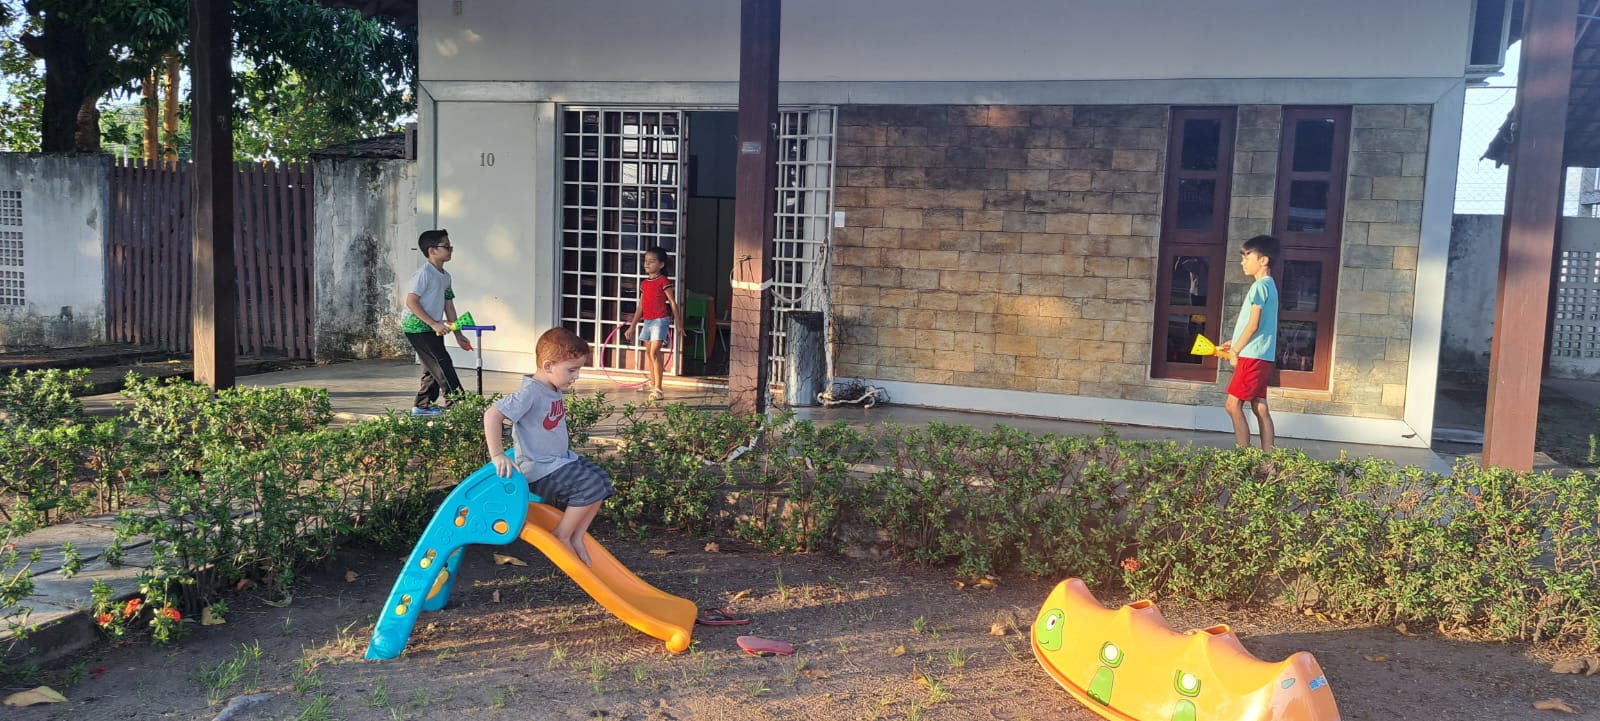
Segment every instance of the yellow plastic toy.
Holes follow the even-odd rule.
[[[1117,721],[1338,721],[1340,716],[1322,669],[1309,653],[1297,652],[1278,664],[1259,660],[1246,651],[1226,624],[1180,634],[1169,628],[1153,601],[1139,600],[1115,610],[1104,609],[1079,578],[1058,583],[1043,605],[1032,629],[1032,650],[1044,669],[1070,694],[1100,716]]]
[[[1194,341],[1191,351],[1191,355],[1206,356],[1217,355],[1217,349],[1214,343],[1203,335],[1197,334]]]

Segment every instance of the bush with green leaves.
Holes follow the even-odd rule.
[[[82,402],[78,397],[89,390],[88,369],[42,369],[21,372],[14,370],[0,379],[0,412],[4,412],[8,426],[48,427],[66,423],[81,422],[84,413]]]
[[[612,473],[616,493],[601,508],[606,517],[643,533],[656,524],[691,533],[706,534],[713,529],[718,490],[728,484],[727,470],[721,464],[740,447],[754,442],[762,423],[759,416],[740,416],[727,411],[702,411],[679,404],[668,405],[658,415],[632,405],[625,405],[618,433],[619,449],[598,461]]]
[[[863,524],[908,561],[947,566],[963,577],[1019,572],[1037,577],[1079,576],[1098,588],[1176,601],[1258,602],[1280,596],[1299,606],[1371,623],[1419,623],[1472,630],[1485,637],[1600,645],[1600,483],[1594,476],[1515,473],[1463,463],[1446,476],[1373,459],[1320,461],[1286,449],[1273,454],[1123,440],[1112,434],[1072,437],[934,423],[923,427],[820,425],[785,414],[769,418],[671,405],[658,412],[624,405],[616,437],[594,458],[613,473],[616,493],[602,509],[619,528],[643,534],[662,527],[702,535],[726,533],[774,553],[834,549],[849,522]],[[154,560],[141,579],[144,616],[107,604],[101,612],[119,624],[137,620],[163,641],[180,635],[182,615],[199,611],[237,578],[254,578],[287,593],[296,573],[352,539],[401,552],[413,543],[447,489],[487,461],[480,417],[491,399],[464,396],[440,417],[422,419],[399,413],[330,430],[327,394],[299,389],[257,389],[213,395],[190,383],[133,381],[132,429],[82,422],[8,429],[0,435],[0,467],[8,494],[23,496],[5,530],[15,533],[85,503],[83,486],[141,501],[118,521],[120,535],[149,535]],[[569,398],[569,430],[576,446],[616,410],[601,395]],[[24,559],[0,553],[0,614],[10,619],[25,588]]]
[[[831,549],[847,504],[851,467],[872,457],[871,444],[862,431],[841,421],[821,427],[808,420],[795,420],[792,413],[778,417],[764,435],[761,443],[725,466],[739,482],[735,487],[735,503],[743,509],[730,531],[732,536],[752,542],[763,551],[783,553],[806,552]]]

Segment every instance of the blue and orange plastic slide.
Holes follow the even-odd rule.
[[[591,536],[584,538],[594,566],[587,566],[551,534],[562,515],[529,491],[523,475],[499,478],[492,463],[484,465],[460,483],[445,499],[407,560],[376,624],[365,659],[393,659],[402,653],[421,611],[436,611],[446,605],[466,544],[507,545],[521,537],[541,551],[605,608],[637,630],[664,641],[669,651],[679,653],[689,648],[697,609],[693,602],[658,590],[633,574]]]
[[[1143,599],[1114,610],[1104,609],[1079,578],[1060,582],[1046,600],[1032,628],[1032,650],[1043,668],[1069,693],[1098,715],[1114,721],[1195,721],[1203,719],[1227,719],[1231,721],[1338,721],[1340,717],[1327,679],[1310,653],[1297,652],[1280,662],[1265,662],[1248,653],[1226,624],[1180,634],[1170,629],[1153,602]]]

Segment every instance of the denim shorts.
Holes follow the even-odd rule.
[[[660,341],[666,341],[668,337],[669,318],[664,317],[656,319],[641,321],[638,337],[639,342]]]

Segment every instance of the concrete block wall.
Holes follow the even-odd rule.
[[[6,193],[4,209],[0,209],[0,235],[7,245],[0,257],[0,271],[6,271],[7,291],[0,306],[0,349],[11,350],[34,347],[71,347],[106,341],[105,258],[111,156],[96,154],[58,154],[0,153],[0,191]]]
[[[318,360],[401,356],[411,352],[399,328],[399,308],[403,307],[404,285],[416,263],[416,163],[408,160],[368,159],[320,160],[315,162],[315,281],[316,285],[315,356]]]
[[[845,227],[836,230],[833,275],[836,371],[839,376],[1185,404],[1220,404],[1228,370],[1214,384],[1149,378],[1169,107],[1159,105],[1130,106],[841,106],[836,208],[845,214]],[[1396,418],[1403,416],[1429,106],[1358,106],[1354,111],[1332,387],[1326,391],[1274,390],[1275,408],[1306,413]],[[1233,251],[1249,236],[1271,232],[1282,112],[1279,106],[1240,107],[1229,231]],[[1223,326],[1229,328],[1246,284],[1230,263]]]
[[[833,297],[840,375],[1077,395],[1149,397],[1148,362],[1167,113],[1161,106],[847,106],[840,109],[836,208],[845,213],[845,227],[837,230]]]

